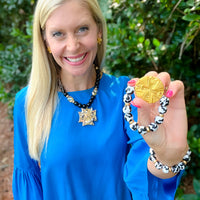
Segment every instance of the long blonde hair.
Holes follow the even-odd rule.
[[[32,158],[39,161],[41,153],[45,143],[47,144],[51,127],[52,119],[55,109],[56,109],[58,96],[57,95],[57,78],[59,71],[59,67],[54,60],[52,56],[47,51],[44,39],[45,25],[48,18],[53,11],[67,1],[71,0],[38,0],[34,15],[33,32],[33,45],[32,64],[32,68],[29,82],[27,95],[26,102],[26,119],[27,125],[28,141],[29,153]],[[106,23],[103,16],[97,0],[79,0],[80,2],[85,4],[91,12],[94,19],[102,33],[103,44],[99,45],[96,57],[94,61],[96,65],[101,66],[105,55],[106,47],[106,37],[107,39]]]

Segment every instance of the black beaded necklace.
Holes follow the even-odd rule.
[[[81,112],[79,112],[79,122],[83,122],[82,123],[83,126],[88,125],[94,125],[94,121],[97,121],[96,112],[97,111],[92,109],[94,108],[89,108],[92,104],[97,94],[99,86],[99,84],[101,76],[101,72],[99,68],[97,67],[95,67],[96,73],[96,79],[94,89],[93,89],[91,97],[88,103],[86,104],[82,104],[77,101],[66,92],[64,88],[60,79],[59,78],[58,85],[59,87],[64,96],[66,97],[69,102],[74,104],[74,105],[79,107],[80,109],[81,107]]]

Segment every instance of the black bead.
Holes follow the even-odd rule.
[[[76,105],[80,108],[82,108],[82,104],[78,103],[78,105]]]
[[[91,104],[89,103],[85,105],[88,107],[90,107]]]
[[[95,96],[93,95],[92,95],[90,100],[94,100]]]
[[[75,106],[78,106],[79,103],[76,101],[74,103]]]

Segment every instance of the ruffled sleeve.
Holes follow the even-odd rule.
[[[171,178],[167,179],[161,179],[153,175],[148,171],[147,167],[147,163],[149,156],[149,147],[140,134],[136,131],[133,132],[129,127],[129,122],[124,121],[125,132],[127,133],[129,140],[127,145],[130,145],[130,149],[128,153],[126,163],[124,169],[124,180],[131,193],[134,200],[156,200],[160,199],[169,200],[173,200],[183,172],[182,172],[175,176]],[[135,107],[132,111],[135,120],[137,120],[137,110]]]
[[[42,200],[42,193],[41,178],[40,169],[37,162],[34,160],[30,158],[28,150],[26,125],[25,116],[25,100],[26,90],[28,89],[25,88],[16,95],[14,110],[14,160],[13,181],[12,186],[14,198],[16,200]]]

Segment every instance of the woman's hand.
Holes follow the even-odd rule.
[[[155,72],[149,72],[144,76],[153,76],[159,78],[167,89],[171,94],[169,105],[167,107],[167,112],[164,116],[164,120],[163,124],[159,125],[157,131],[153,132],[148,132],[147,134],[143,135],[144,139],[150,147],[154,149],[157,159],[164,164],[168,166],[172,166],[179,163],[188,150],[187,135],[188,128],[187,125],[187,119],[185,102],[184,97],[184,84],[180,81],[171,81],[169,73],[163,72],[159,74]],[[133,102],[138,108],[138,125],[146,126],[153,122],[158,113],[159,102],[154,103],[150,104],[138,97],[134,98]],[[152,162],[148,160],[148,168],[150,172],[157,176],[161,178],[168,178],[174,175],[172,172],[168,174],[164,174],[161,170],[157,170]]]

